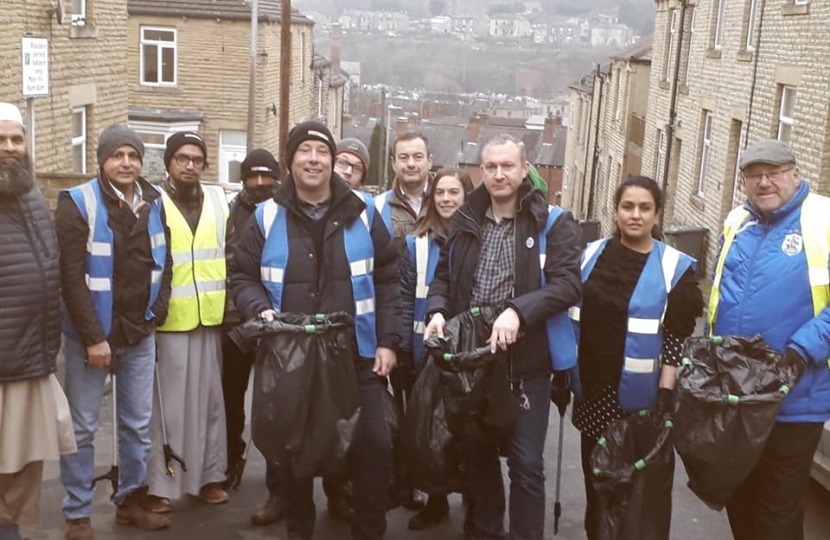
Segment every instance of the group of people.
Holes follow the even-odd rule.
[[[98,136],[98,177],[60,193],[52,226],[48,203],[37,190],[19,109],[0,103],[0,295],[4,321],[0,339],[0,540],[19,540],[19,525],[37,522],[43,461],[60,458],[66,540],[91,540],[95,440],[108,375],[114,395],[120,478],[114,498],[117,522],[150,531],[167,527],[176,501],[187,493],[211,505],[225,503],[242,474],[246,454],[244,396],[255,359],[227,338],[228,330],[255,317],[272,320],[280,313],[348,313],[356,319],[353,334],[360,412],[349,454],[348,478],[323,478],[329,512],[350,522],[352,539],[382,539],[392,503],[420,509],[408,525],[420,530],[449,517],[448,493],[430,493],[424,507],[404,474],[402,500],[390,501],[390,479],[396,470],[382,392],[391,392],[402,412],[422,365],[424,340],[444,332],[446,320],[477,305],[499,308],[487,343],[509,356],[508,386],[517,403],[514,423],[504,438],[466,448],[465,535],[479,539],[542,540],[545,536],[545,448],[551,403],[567,405],[570,388],[578,388],[572,418],[580,433],[586,496],[585,529],[588,539],[597,538],[597,497],[591,485],[590,454],[608,424],[634,411],[651,408],[659,417],[671,413],[683,341],[693,333],[704,307],[695,260],[658,240],[664,197],[654,180],[638,176],[622,180],[614,196],[615,235],[583,247],[579,226],[570,213],[550,204],[533,180],[524,143],[505,134],[482,145],[479,185],[459,168],[433,173],[428,139],[411,131],[396,138],[390,158],[395,177],[391,190],[374,197],[360,190],[371,160],[366,147],[357,139],[336,140],[324,125],[311,121],[294,126],[286,143],[287,175],[267,149],[251,150],[239,168],[244,188],[229,205],[222,189],[200,182],[208,161],[207,144],[197,132],[176,133],[168,139],[164,159],[169,176],[157,187],[140,178],[145,150],[139,135],[122,124],[108,127]],[[769,346],[806,364],[805,374],[787,397],[760,462],[726,506],[735,539],[800,539],[811,458],[830,412],[830,273],[830,201],[811,192],[789,147],[776,141],[760,141],[743,152],[739,165],[747,202],[728,216],[716,262],[708,313],[710,330],[717,335],[762,335]],[[296,478],[284,464],[266,463],[267,501],[250,519],[257,526],[285,520],[289,540],[310,540],[316,523],[312,480]],[[499,455],[506,455],[509,472],[509,531],[505,526],[506,500]],[[53,374],[62,336],[66,375],[63,390]]]

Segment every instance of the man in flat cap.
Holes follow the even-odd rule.
[[[57,244],[48,204],[34,183],[33,167],[28,152],[21,113],[14,104],[0,102],[0,236],[3,240],[0,250],[0,314],[3,322],[0,334],[0,468],[0,540],[21,540],[19,526],[38,525],[43,463],[75,451],[75,443],[67,400],[55,376],[57,355],[60,347],[60,282]]]
[[[776,140],[762,140],[747,148],[740,157],[739,166],[747,201],[729,214],[725,221],[709,304],[709,326],[714,335],[761,335],[766,343],[784,355],[783,362],[804,364],[805,372],[783,401],[775,424],[758,463],[726,505],[734,538],[738,540],[778,539],[803,540],[803,514],[812,461],[825,423],[830,417],[830,324],[828,259],[830,236],[830,199],[811,192],[808,181],[801,177],[795,154],[787,144]]]
[[[207,164],[207,145],[199,134],[190,131],[175,133],[168,139],[164,158],[168,176],[161,186],[167,225],[170,229],[173,279],[167,320],[158,330],[158,392],[163,404],[164,425],[160,406],[154,410],[150,427],[153,445],[148,464],[149,507],[155,513],[166,513],[172,510],[171,501],[190,493],[209,505],[228,502],[228,495],[221,484],[226,480],[227,448],[224,403],[221,380],[222,348],[222,326],[225,308],[226,271],[225,248],[229,206],[222,187],[201,184],[201,178]],[[168,462],[163,454],[163,424],[170,447],[184,459],[187,470],[178,463]],[[175,474],[167,474],[168,467],[173,467]]]
[[[64,303],[63,348],[66,369],[65,388],[72,414],[78,453],[61,458],[61,480],[68,494],[63,503],[63,513],[66,520],[65,540],[90,540],[94,538],[90,522],[95,471],[93,443],[98,426],[106,376],[111,372],[117,381],[117,433],[119,445],[120,486],[114,498],[117,522],[149,530],[168,527],[168,520],[145,510],[147,458],[150,447],[149,423],[152,409],[156,327],[162,325],[167,317],[172,263],[169,248],[169,231],[165,228],[161,194],[140,176],[145,146],[136,132],[124,125],[111,125],[100,134],[97,152],[99,167],[97,178],[60,193],[55,217],[60,258],[62,294]]]

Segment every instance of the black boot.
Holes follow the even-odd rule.
[[[438,523],[447,519],[449,515],[449,507],[446,495],[431,495],[425,507],[408,521],[408,526],[410,530],[420,530],[428,528],[434,523]]]

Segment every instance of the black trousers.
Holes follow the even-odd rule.
[[[223,351],[222,378],[227,430],[227,447],[228,463],[232,464],[242,458],[246,445],[242,437],[245,424],[245,396],[255,355],[253,351],[244,354],[226,335],[223,341]]]
[[[597,443],[597,439],[593,437],[581,434],[581,460],[586,496],[586,507],[584,517],[584,527],[586,534],[587,540],[596,540],[598,532],[597,529],[597,519],[598,503],[597,494],[592,484],[591,480],[593,476],[591,464],[591,455]]]
[[[388,487],[392,468],[391,438],[384,414],[383,394],[386,382],[372,372],[373,362],[365,358],[356,362],[361,412],[355,430],[355,436],[349,451],[349,471],[353,488],[352,504],[354,515],[352,522],[352,540],[380,540],[386,532],[386,515],[389,499]],[[286,527],[288,532],[310,540],[313,536],[316,510],[313,499],[313,480],[298,482],[288,468],[280,470],[280,486],[286,502]]]
[[[748,477],[726,504],[729,521],[735,540],[803,540],[804,509],[809,483],[812,460],[823,430],[823,423],[790,423],[776,422],[759,461]]]

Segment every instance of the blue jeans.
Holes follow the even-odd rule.
[[[497,444],[476,445],[469,450],[467,458],[469,489],[472,499],[472,523],[478,538],[522,540],[543,540],[546,504],[545,497],[544,452],[550,409],[550,376],[545,376],[523,381],[523,388],[531,408],[520,410],[510,434],[506,441],[510,483],[510,533],[506,535],[504,527],[505,497]],[[517,384],[513,394],[519,395]]]
[[[135,345],[114,347],[112,353],[116,377],[117,399],[119,488],[114,498],[115,504],[121,504],[130,493],[144,485],[147,472],[147,460],[150,449],[149,424],[153,406],[153,398],[155,359],[155,335],[151,334]],[[63,348],[66,368],[65,389],[73,421],[78,452],[60,458],[61,482],[68,493],[61,506],[66,519],[84,518],[91,516],[94,491],[91,485],[95,475],[94,440],[98,428],[106,376],[109,369],[89,367],[85,364],[86,348],[76,339],[65,335]]]

